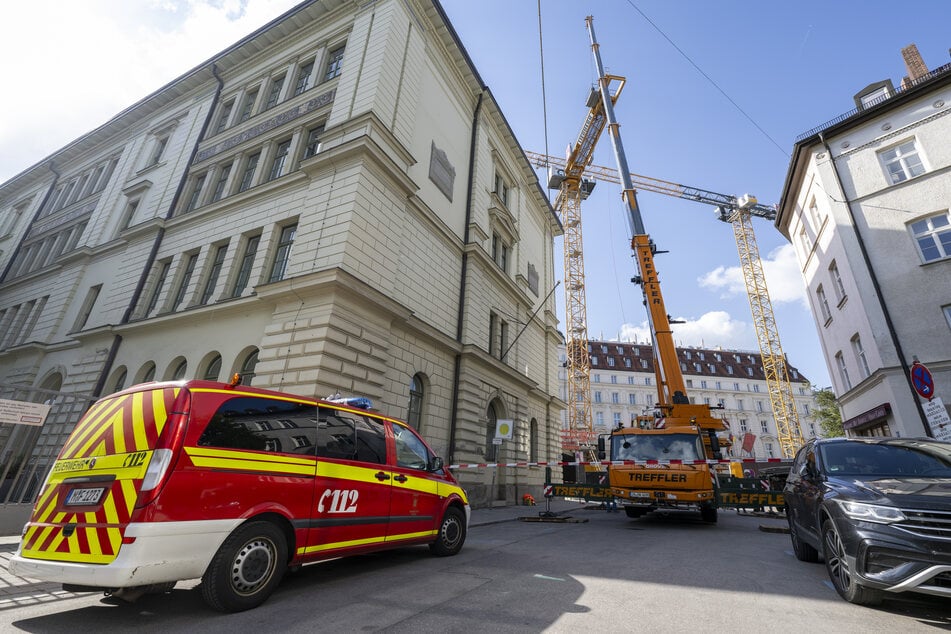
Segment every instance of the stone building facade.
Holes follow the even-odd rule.
[[[500,457],[509,460],[558,455],[561,402],[557,382],[558,329],[555,312],[553,242],[562,229],[493,95],[484,84],[438,2],[427,0],[311,0],[301,4],[0,186],[0,383],[103,396],[138,382],[187,378],[227,379],[236,372],[252,385],[319,397],[335,394],[367,396],[381,412],[409,420],[448,462],[484,462],[491,453],[496,418],[515,420],[515,435]],[[458,474],[477,505],[516,497],[522,488],[541,484],[541,472],[510,475],[473,470]],[[69,431],[66,423],[44,430],[35,454],[49,458]]]

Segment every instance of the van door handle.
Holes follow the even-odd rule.
[[[396,481],[401,483],[406,482],[408,478],[404,475],[400,474],[397,474],[392,478]]]
[[[382,482],[383,481],[390,479],[390,476],[384,472],[381,471],[375,474],[376,479],[377,479]]]

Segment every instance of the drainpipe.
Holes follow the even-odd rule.
[[[482,86],[473,114],[468,171],[468,177],[461,271],[457,317],[456,341],[462,346],[463,340],[463,328],[467,283],[468,254],[466,250],[470,240],[470,231],[469,227],[472,214],[472,202],[474,187],[474,165],[477,143],[478,123],[482,104],[486,88]],[[447,458],[451,464],[454,459],[459,399],[462,354],[460,350],[455,357],[454,364],[448,452]]]
[[[927,437],[934,437],[931,429],[911,380],[910,370],[897,333],[895,329],[887,306],[884,300],[880,285],[870,259],[849,199],[843,186],[832,151],[822,132],[818,136],[830,159],[837,184],[846,206],[863,259],[865,265],[870,277],[878,304],[883,314],[890,337],[895,348],[902,371]]]
[[[48,168],[54,175],[54,179],[47,190],[41,203],[38,207],[27,229],[11,255],[0,277],[1,284],[6,278],[20,252],[23,243],[29,235],[29,230],[38,219],[42,213],[55,189],[61,174],[56,170],[54,162],[50,161]]]
[[[140,299],[150,272],[153,266],[164,237],[165,230],[162,226],[158,231],[130,301],[119,323],[121,325],[129,322],[136,306]],[[212,61],[211,72],[217,83],[212,102],[202,126],[198,138],[191,151],[187,165],[192,165],[200,143],[205,137],[222,91],[224,83],[218,72],[217,64]],[[122,340],[121,335],[115,335],[105,364],[100,372],[93,395],[99,397],[119,350]],[[165,216],[166,220],[171,219],[186,185],[190,170],[186,167],[183,172],[168,210]]]

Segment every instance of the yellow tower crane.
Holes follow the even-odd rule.
[[[588,112],[575,144],[569,148],[566,158],[558,160],[559,171],[555,180],[549,180],[549,187],[560,190],[554,205],[564,226],[564,261],[566,297],[566,323],[567,341],[566,352],[568,424],[562,435],[562,448],[567,451],[590,450],[596,442],[591,419],[590,363],[586,317],[585,281],[581,215],[581,201],[587,198],[594,186],[594,181],[584,178],[585,171],[591,162],[595,145],[604,129],[607,119],[600,91],[593,88],[587,101]],[[616,102],[626,82],[623,77],[609,75],[602,78],[611,104]]]
[[[798,413],[795,407],[786,359],[782,349],[771,302],[765,280],[762,263],[751,222],[752,215],[773,220],[776,214],[775,207],[758,204],[755,198],[746,196],[740,198],[631,173],[634,188],[716,206],[719,219],[730,223],[733,228],[760,350],[765,378],[783,457],[792,457],[803,442]],[[569,298],[567,305],[569,333],[578,316],[585,318],[584,270],[582,258],[580,205],[570,207],[571,221],[578,226],[568,227],[568,215],[562,216],[565,227],[565,276]],[[572,166],[572,178],[578,183],[595,180],[623,184],[616,169],[584,163],[579,171],[577,159]],[[558,157],[526,151],[526,156],[533,165],[550,169],[549,186],[557,185],[563,177],[567,182],[569,162]],[[571,424],[572,407],[579,408],[583,402],[586,406],[588,426],[590,427],[590,397],[569,402],[569,420]],[[590,363],[587,357],[586,323],[582,321],[584,328],[584,380],[590,376]],[[569,400],[577,396],[572,390],[571,343],[569,338]],[[557,203],[565,203],[565,186],[563,181]],[[581,380],[576,379],[576,390],[581,389]],[[589,392],[590,384],[585,381],[584,386]],[[587,184],[586,191],[590,193],[592,186]],[[568,433],[576,428],[570,424]],[[581,375],[580,363],[576,374]]]

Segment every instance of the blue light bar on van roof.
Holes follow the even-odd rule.
[[[329,402],[331,402],[368,410],[372,409],[372,402],[369,398],[363,397],[348,397],[342,398],[329,399]]]

